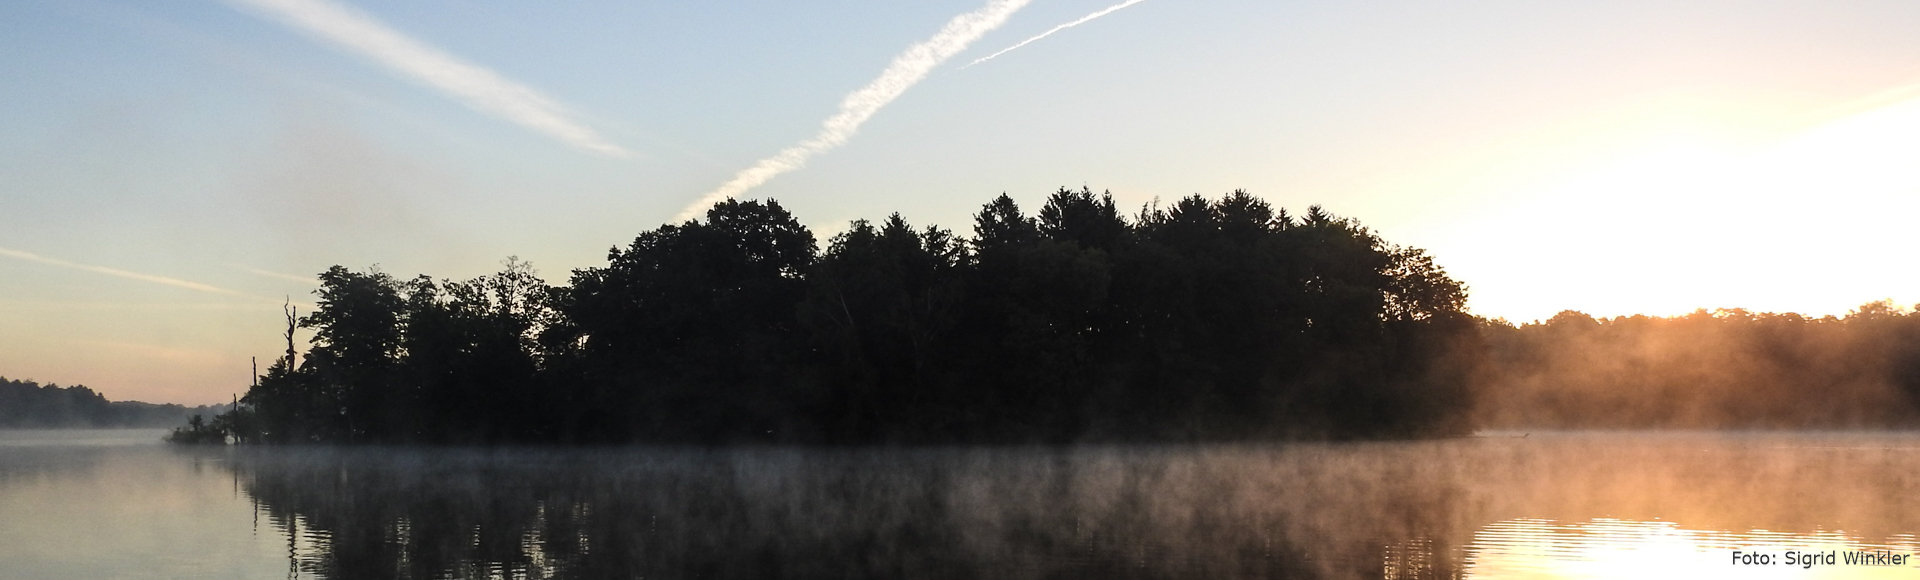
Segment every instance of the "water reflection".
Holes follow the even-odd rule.
[[[270,578],[285,567],[285,551],[272,549],[281,538],[270,527],[253,533],[249,502],[232,470],[224,468],[225,453],[178,453],[159,442],[165,430],[0,432],[0,578],[136,578],[147,579]]]
[[[1838,530],[1798,533],[1755,530],[1744,532],[1686,529],[1674,522],[1601,519],[1571,523],[1526,519],[1492,523],[1477,534],[1469,551],[1471,562],[1466,571],[1467,578],[1544,578],[1567,579],[1641,578],[1909,578],[1920,576],[1909,557],[1904,565],[1874,561],[1872,554],[1904,555],[1920,552],[1912,534],[1903,534],[1874,543]],[[1768,556],[1767,564],[1748,558],[1745,564],[1736,559],[1736,553]]]
[[[876,450],[498,450],[256,449],[239,451],[232,463],[244,489],[290,541],[291,573],[332,578],[605,578],[650,577],[759,578],[1485,578],[1912,577],[1916,567],[1733,565],[1731,552],[1883,550],[1912,555],[1920,518],[1912,491],[1920,476],[1920,438],[1902,435],[1575,434],[1430,442],[1143,448]]]
[[[97,469],[102,460],[118,448],[130,446],[158,447],[165,430],[0,430],[0,487],[60,477],[86,477]]]
[[[1279,513],[1223,498],[1240,491],[1227,479],[1164,456],[1149,460],[1128,453],[1094,457],[1052,452],[586,452],[382,452],[356,450],[253,454],[238,464],[246,491],[259,499],[274,525],[293,537],[294,572],[328,577],[583,578],[672,577],[1035,578],[1306,577],[1312,574]]]

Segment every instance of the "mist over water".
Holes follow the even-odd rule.
[[[1484,326],[1484,359],[1475,388],[1474,424],[1490,428],[1733,429],[1913,429],[1920,414],[1920,316],[1886,301],[1866,303],[1844,318],[1729,310],[1705,311],[1674,317],[1624,316],[1598,320],[1576,311],[1565,311],[1549,320],[1515,327],[1497,323]]]
[[[1914,566],[1735,566],[1731,551],[1915,551],[1920,522],[1920,435],[1901,433],[1514,433],[1444,441],[1187,446],[852,448],[391,449],[387,448],[181,449],[147,443],[0,445],[0,577],[609,578],[1331,578],[1920,577]]]

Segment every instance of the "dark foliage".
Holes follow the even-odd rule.
[[[1473,319],[1462,313],[1466,292],[1420,251],[1390,246],[1356,223],[1314,207],[1297,219],[1240,190],[1213,201],[1196,195],[1125,218],[1107,194],[1060,189],[1031,218],[1003,194],[977,214],[971,239],[937,227],[916,228],[896,214],[880,222],[856,221],[819,250],[814,236],[776,202],[725,200],[698,219],[641,233],[629,247],[610,250],[606,266],[575,271],[568,286],[549,287],[525,264],[511,259],[502,273],[469,281],[397,280],[377,271],[355,272],[337,266],[320,275],[319,310],[288,322],[317,332],[302,362],[292,346],[222,423],[242,442],[878,443],[1171,441],[1418,436],[1463,431],[1471,359],[1453,352],[1475,340]]]
[[[212,423],[206,422],[202,415],[196,414],[189,418],[187,425],[173,429],[165,438],[167,442],[179,444],[227,444],[229,428],[225,423],[227,416],[218,416]]]

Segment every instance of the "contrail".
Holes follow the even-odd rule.
[[[119,277],[216,294],[277,302],[273,299],[257,296],[200,283],[168,277],[145,274],[112,268],[76,263],[58,259],[45,257],[22,251],[0,248],[0,256],[6,256],[34,262]]]
[[[239,6],[251,8],[291,26],[355,52],[412,79],[438,89],[480,111],[520,125],[585,150],[614,157],[628,157],[630,152],[603,139],[593,130],[569,118],[563,106],[535,90],[502,77],[492,71],[464,61],[393,30],[359,10],[327,0],[227,0]]]
[[[1062,30],[1084,23],[1127,7],[1142,2],[1146,0],[1128,0],[1075,20],[1055,27],[1007,48],[987,56],[975,60],[961,67],[963,69],[994,58],[1003,54],[1019,48]]]
[[[301,283],[312,286],[318,284],[316,277],[306,277],[258,269],[245,268],[245,271],[260,276]]]
[[[821,131],[815,136],[759,162],[686,207],[673,221],[683,221],[699,215],[712,204],[745,192],[766,182],[776,175],[802,168],[811,156],[830,150],[844,144],[866,120],[923,78],[934,68],[1004,22],[1030,0],[990,0],[984,8],[954,17],[933,37],[913,45],[896,57],[877,79],[844,97],[837,113],[823,122]]]

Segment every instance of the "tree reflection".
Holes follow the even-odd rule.
[[[1291,485],[1292,475],[1223,455],[1193,462],[1188,456],[1150,451],[1077,452],[1044,450],[786,451],[415,451],[275,449],[269,454],[241,453],[234,465],[244,489],[289,538],[295,573],[330,578],[1262,578],[1381,577],[1408,578],[1451,577],[1454,564],[1426,538],[1452,524],[1435,509],[1451,502],[1432,485],[1406,487],[1374,497],[1384,509],[1347,508],[1347,514],[1374,513],[1345,523],[1294,519],[1274,486]],[[1312,532],[1330,522],[1349,530],[1341,535]]]
[[[1785,548],[1887,546],[1909,551],[1920,524],[1920,436],[1875,434],[1534,434],[1416,443],[1295,444],[1283,446],[1142,446],[1039,448],[430,449],[235,448],[230,462],[240,486],[290,538],[299,574],[332,578],[628,578],[632,577],[779,578],[1499,578],[1502,570],[1723,570],[1727,549],[1760,544]]]

